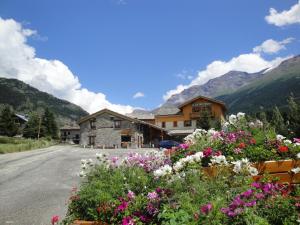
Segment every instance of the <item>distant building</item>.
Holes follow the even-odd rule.
[[[223,121],[225,117],[226,107],[224,103],[220,101],[202,96],[197,97],[183,103],[177,108],[172,107],[168,110],[162,113],[160,112],[155,115],[155,125],[156,125],[167,130],[169,135],[176,139],[181,139],[187,135],[192,133],[197,127],[197,120],[200,119],[204,111],[208,115],[210,119],[218,120],[219,121]]]
[[[18,129],[18,135],[21,135],[22,137],[23,131],[28,121],[27,117],[25,115],[17,114],[18,113],[14,114],[14,118],[16,125],[17,123]]]
[[[65,125],[64,127],[60,128],[60,137],[62,142],[68,143],[79,144],[80,140],[80,127],[77,125]]]
[[[158,146],[158,142],[168,137],[167,132],[165,129],[148,122],[124,115],[118,113],[107,109],[102,110],[88,116],[81,118],[78,123],[80,126],[80,144],[86,146],[93,146],[99,148],[136,148]]]

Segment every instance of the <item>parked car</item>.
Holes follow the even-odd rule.
[[[179,145],[179,143],[175,141],[171,140],[162,140],[164,141],[160,141],[159,146],[161,148],[171,149],[173,147],[178,147]]]

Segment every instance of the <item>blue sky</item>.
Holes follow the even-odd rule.
[[[295,0],[221,0],[217,1],[205,0],[122,0],[64,0],[39,1],[35,0],[0,0],[0,16],[3,20],[12,19],[21,25],[23,29],[36,30],[36,34],[27,36],[26,44],[35,49],[35,57],[50,60],[56,59],[62,62],[79,79],[81,87],[95,93],[103,93],[106,100],[111,103],[151,109],[164,102],[163,97],[169,90],[175,89],[179,85],[187,86],[210,64],[217,60],[228,62],[234,57],[253,52],[253,48],[260,45],[269,38],[279,42],[288,38],[294,38],[280,50],[270,54],[261,51],[260,55],[265,61],[270,61],[276,58],[300,54],[300,26],[298,22],[278,26],[274,23],[267,22],[265,18],[269,13],[269,8],[274,8],[279,12],[289,9],[299,2]],[[142,92],[144,96],[132,98],[138,92]]]

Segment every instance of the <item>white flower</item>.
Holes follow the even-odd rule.
[[[296,143],[294,143],[294,147],[300,146],[300,143],[298,142]],[[299,158],[300,158],[300,157],[299,156]]]
[[[174,165],[173,167],[174,171],[178,172],[179,171],[182,169],[183,169],[184,166],[181,161],[177,161]]]
[[[168,165],[165,165],[163,166],[158,169],[154,171],[154,176],[157,177],[162,177],[167,175],[171,175],[172,173],[172,167]]]
[[[82,159],[81,162],[81,164],[86,164],[87,162],[87,160],[86,159]]]
[[[245,118],[245,113],[240,112],[236,114],[238,115],[237,116],[238,120],[240,120],[244,118]]]
[[[300,152],[296,155],[299,160],[300,158]]]
[[[282,141],[287,138],[279,134],[277,136],[276,134],[276,138],[278,141]]]
[[[291,141],[287,139],[283,141],[285,145],[293,144],[292,143],[292,141]]]
[[[229,116],[229,123],[231,124],[235,124],[237,122],[237,118],[235,114],[234,116],[233,114]]]
[[[87,162],[87,164],[92,164],[93,162],[93,160],[92,159],[88,159]]]
[[[86,175],[87,174],[83,171],[80,171],[79,176],[81,177],[85,177]]]
[[[81,169],[85,170],[87,168],[86,164],[82,164],[81,167]]]
[[[251,122],[248,124],[250,128],[254,128],[255,126],[254,122]]]
[[[263,122],[257,119],[255,122],[255,126],[258,128],[262,128],[263,126]]]
[[[250,166],[248,169],[248,170],[251,175],[251,176],[255,176],[258,175],[258,170],[254,167]]]
[[[195,162],[200,162],[203,157],[203,152],[198,152],[193,155]]]
[[[240,161],[236,161],[231,163],[235,165],[234,166],[233,171],[236,173],[240,173],[242,169],[242,162]]]
[[[224,155],[220,155],[218,156],[213,156],[211,160],[212,164],[223,164],[227,165],[228,164],[225,156]]]
[[[296,174],[300,172],[300,167],[296,167],[296,168],[291,169],[292,172]]]

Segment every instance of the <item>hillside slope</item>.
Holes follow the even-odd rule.
[[[31,111],[37,110],[41,110],[47,107],[57,116],[58,122],[63,123],[63,122],[72,121],[76,120],[83,116],[87,115],[88,113],[78,106],[65,100],[59,99],[47,93],[39,91],[38,89],[34,88],[27,84],[23,82],[16,79],[9,79],[0,77],[0,104],[8,104],[12,106],[16,111],[20,113],[27,114]]]
[[[291,93],[292,93],[298,102],[300,99],[300,56],[296,56],[285,61],[280,64],[279,66],[272,70],[265,73],[265,75],[260,79],[255,81],[250,84],[243,87],[234,93],[217,97],[217,99],[224,101],[229,109],[230,112],[236,112],[240,111],[249,112],[256,112],[261,110],[262,108],[267,109],[273,108],[276,104],[279,108],[285,109],[287,105],[287,99]]]

